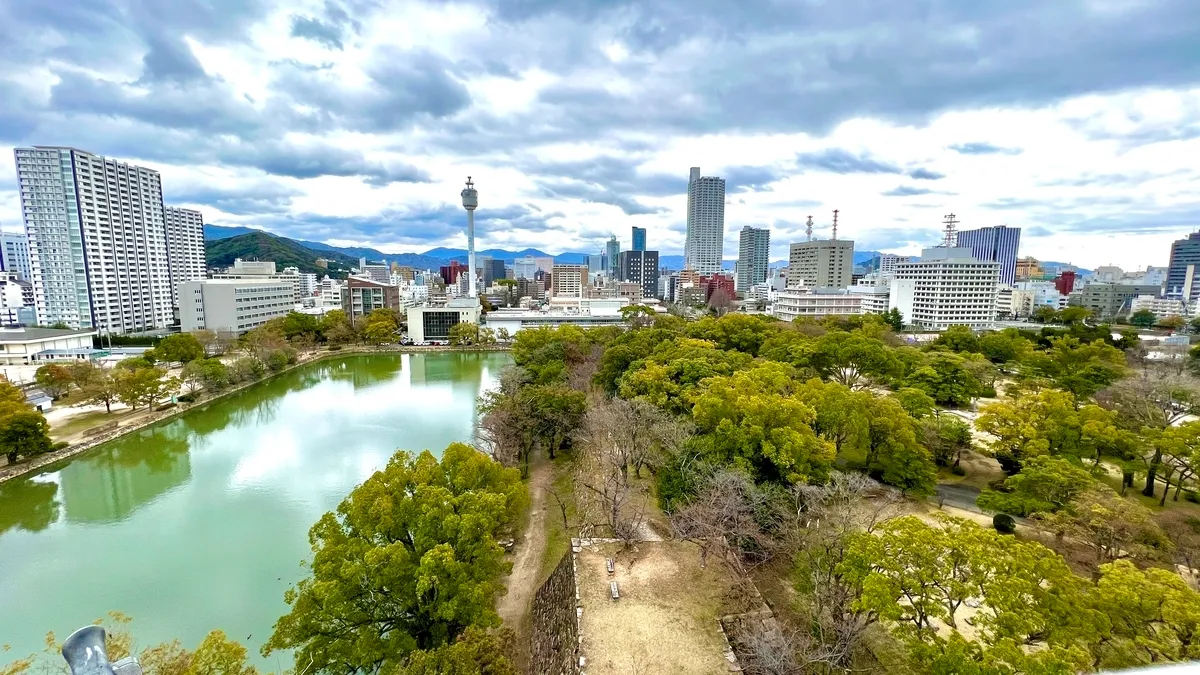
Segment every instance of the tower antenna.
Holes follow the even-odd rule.
[[[837,237],[837,232],[838,218],[839,210],[834,208],[833,212],[832,235],[832,239],[836,241]]]
[[[813,222],[813,218],[810,214],[807,218],[806,229],[807,241],[812,241]]]
[[[463,206],[468,215],[467,237],[468,241],[468,265],[469,297],[478,298],[476,280],[476,257],[474,235],[474,213],[478,204],[478,194],[471,177],[468,176],[466,186],[461,192]]]
[[[957,244],[956,237],[956,227],[959,222],[955,217],[955,214],[951,213],[944,217],[944,238],[943,247],[953,247]]]

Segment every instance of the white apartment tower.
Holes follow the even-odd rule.
[[[746,292],[754,285],[764,283],[767,278],[769,262],[770,230],[765,228],[753,228],[746,226],[740,231],[739,246],[739,253],[735,283],[736,291]]]
[[[171,282],[172,299],[174,306],[179,307],[179,285],[185,281],[204,280],[206,271],[206,263],[202,214],[198,211],[174,207],[166,207],[164,211]]]
[[[725,181],[718,177],[701,177],[699,167],[691,167],[688,190],[688,204],[685,247],[685,269],[693,270],[705,275],[719,273],[722,268],[724,225]]]
[[[28,239],[24,234],[4,232],[0,234],[0,266],[4,271],[16,274],[21,280],[30,281],[32,276],[29,253]]]
[[[121,334],[167,327],[172,321],[172,298],[160,174],[156,171],[106,158],[72,148],[40,146],[14,149],[24,222],[29,243],[30,263],[38,320],[44,324],[62,323],[74,329],[87,328]]]
[[[921,258],[916,261],[898,263],[890,283],[890,307],[900,310],[904,324],[931,330],[944,330],[953,325],[965,325],[975,329],[990,329],[995,322],[998,284],[1002,263],[975,259],[970,248],[938,247],[923,250]]]

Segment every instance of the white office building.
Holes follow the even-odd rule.
[[[993,327],[996,317],[996,305],[1000,262],[976,260],[968,248],[941,247],[923,250],[920,260],[897,263],[894,277],[890,281],[890,306],[899,310],[905,324],[928,330],[943,330],[953,325],[965,325],[975,329],[987,329]]]
[[[266,279],[214,279],[184,282],[180,286],[180,311],[181,331],[188,332],[203,329],[238,335],[258,327],[272,319],[286,315],[295,308],[294,292],[291,283],[285,280],[264,278]]]
[[[514,259],[513,267],[515,279],[534,279],[539,265],[538,260],[531,256],[526,256]]]
[[[863,314],[862,296],[847,289],[791,289],[777,293],[772,306],[772,315],[784,321],[791,321],[797,318],[810,318],[815,320],[830,316],[849,316]]]
[[[70,148],[41,146],[14,150],[38,319],[45,324],[61,323],[73,329],[95,328],[102,332],[121,334],[164,328],[172,323],[172,294],[160,174],[155,171]]]
[[[861,299],[861,306],[863,313],[876,313],[881,314],[890,310],[890,287],[885,278],[878,277],[870,280],[863,280],[848,289],[851,293],[858,295]]]
[[[185,281],[200,280],[205,278],[206,268],[203,221],[202,212],[176,207],[165,207],[164,212],[173,304],[178,307],[178,286]]]
[[[571,298],[580,299],[584,297],[584,289],[588,287],[588,268],[584,265],[554,265],[551,272],[551,295],[556,298]]]
[[[909,259],[908,257],[895,254],[881,253],[878,260],[878,272],[881,278],[889,278],[893,276],[897,265],[900,261]]]
[[[290,284],[293,290],[293,303],[300,303],[303,297],[301,276],[297,267],[285,267],[282,272],[277,272],[276,263],[269,261],[249,261],[238,258],[234,260],[234,265],[228,268],[222,273],[213,274],[211,278],[219,280],[276,280],[285,281]]]
[[[28,241],[25,235],[17,233],[3,232],[0,236],[0,270],[17,274],[20,279],[31,282],[32,276],[29,253]]]
[[[765,228],[753,228],[746,226],[741,230],[739,240],[739,254],[735,279],[735,290],[745,293],[754,285],[764,283],[767,279],[769,264],[770,230]]]
[[[722,269],[725,193],[725,180],[718,177],[701,177],[699,167],[691,167],[689,181],[685,249],[685,269],[694,270],[705,275],[719,273]]]

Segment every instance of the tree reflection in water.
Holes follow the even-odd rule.
[[[0,511],[0,535],[14,529],[36,532],[47,528],[59,518],[60,504],[56,498],[59,487],[57,483],[36,481],[26,478],[16,478],[0,484],[0,501],[4,506]]]

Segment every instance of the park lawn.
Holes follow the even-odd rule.
[[[104,411],[92,411],[71,416],[61,423],[53,425],[50,430],[51,439],[56,442],[73,436],[93,427],[102,425],[112,421],[127,418],[128,410],[124,413],[108,413]]]

